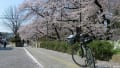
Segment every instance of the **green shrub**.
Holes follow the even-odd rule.
[[[112,56],[116,51],[113,49],[114,47],[111,43],[107,41],[103,41],[102,39],[102,41],[96,40],[87,45],[91,48],[91,49],[93,53],[93,55],[94,55],[96,59],[101,60],[108,60],[112,58]],[[71,46],[70,46],[64,41],[59,41],[53,40],[55,41],[51,40],[53,41],[42,41],[41,44],[41,48],[44,48],[53,50],[67,53],[71,54],[72,50],[72,48],[73,48],[79,44],[76,43],[75,45]]]
[[[14,37],[12,38],[9,39],[10,42],[15,43],[15,38]]]
[[[87,45],[90,46],[91,50],[92,50],[93,54],[94,55],[96,59],[101,60],[106,60],[107,61],[111,59],[113,54],[114,54],[114,49],[113,51],[114,46],[109,42],[101,40],[102,41],[98,40],[96,40]]]
[[[116,54],[120,54],[120,49],[115,49],[114,52]]]
[[[54,40],[55,41],[51,40],[53,41],[42,41],[41,44],[41,48],[44,48],[53,50],[67,53],[71,53],[71,46],[67,46],[69,45],[64,41],[60,41]]]

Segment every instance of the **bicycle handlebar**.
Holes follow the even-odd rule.
[[[76,43],[77,42],[84,43],[85,44],[90,42],[95,39],[94,38],[93,36],[89,36],[88,34],[78,34],[80,35],[77,34],[75,35],[71,35],[67,37],[67,40],[70,45],[71,43],[71,45]],[[79,37],[78,38],[78,36],[79,36]]]

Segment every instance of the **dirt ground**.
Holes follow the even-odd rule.
[[[116,54],[118,55],[113,55],[111,62],[112,61],[120,64],[120,54]]]

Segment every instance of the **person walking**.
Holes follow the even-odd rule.
[[[4,48],[6,48],[7,42],[6,38],[4,38],[3,41]]]

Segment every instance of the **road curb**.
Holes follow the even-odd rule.
[[[23,48],[29,57],[41,68],[44,68],[44,66],[38,62],[36,58],[25,48]]]

